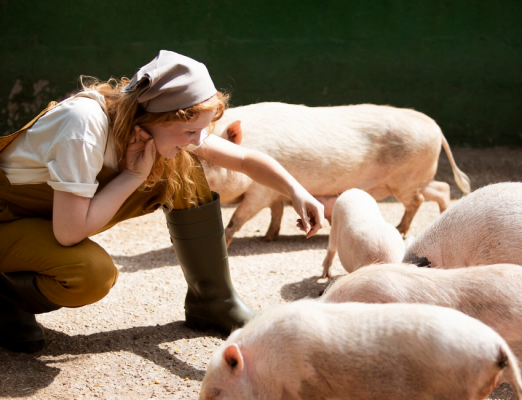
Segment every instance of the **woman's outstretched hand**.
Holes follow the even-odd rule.
[[[128,171],[142,180],[145,181],[149,175],[156,157],[156,148],[152,136],[140,127],[136,125],[134,134],[128,144],[125,159],[125,166]]]
[[[296,226],[302,231],[306,233],[306,237],[309,238],[314,235],[323,227],[325,219],[324,214],[324,206],[306,191],[303,190],[294,196],[292,200],[293,207],[300,217],[297,221]]]

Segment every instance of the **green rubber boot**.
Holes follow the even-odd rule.
[[[256,314],[238,296],[232,284],[229,271],[228,257],[218,193],[213,192],[214,201],[198,207],[179,210],[165,210],[166,219],[172,243],[188,285],[188,289],[185,302],[186,325],[191,328],[201,329],[218,328],[228,333],[242,326]]]
[[[15,273],[0,273],[0,347],[7,349],[14,352],[32,353],[42,350],[45,344],[44,332],[42,328],[36,321],[35,314],[49,312],[61,308],[47,299],[38,291],[34,279],[37,273],[31,272],[17,272]]]

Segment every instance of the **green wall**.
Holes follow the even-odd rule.
[[[218,0],[170,1],[0,0],[0,52],[1,56],[0,111],[0,133],[19,128],[50,100],[62,98],[77,89],[77,78],[81,73],[107,79],[111,76],[132,76],[136,69],[151,60],[162,49],[169,49],[192,57],[207,64],[217,87],[231,92],[233,106],[265,101],[279,101],[313,106],[351,104],[367,102],[414,108],[431,116],[439,123],[451,144],[477,147],[496,145],[522,147],[522,0],[500,1],[459,0],[445,1],[412,0],[278,1]]]

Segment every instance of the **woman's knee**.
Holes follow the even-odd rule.
[[[86,239],[81,243],[66,250],[68,261],[45,271],[41,271],[37,279],[37,285],[42,294],[51,301],[61,306],[76,307],[94,303],[100,300],[107,295],[118,279],[118,270],[107,252],[96,243]]]

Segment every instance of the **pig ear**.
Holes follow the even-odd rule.
[[[242,372],[244,365],[244,361],[240,350],[237,344],[234,343],[229,345],[225,348],[224,355],[224,359],[226,363],[231,369],[234,374],[238,375]]]
[[[241,121],[237,120],[229,125],[227,128],[227,137],[229,141],[238,145],[241,143],[242,139]]]

